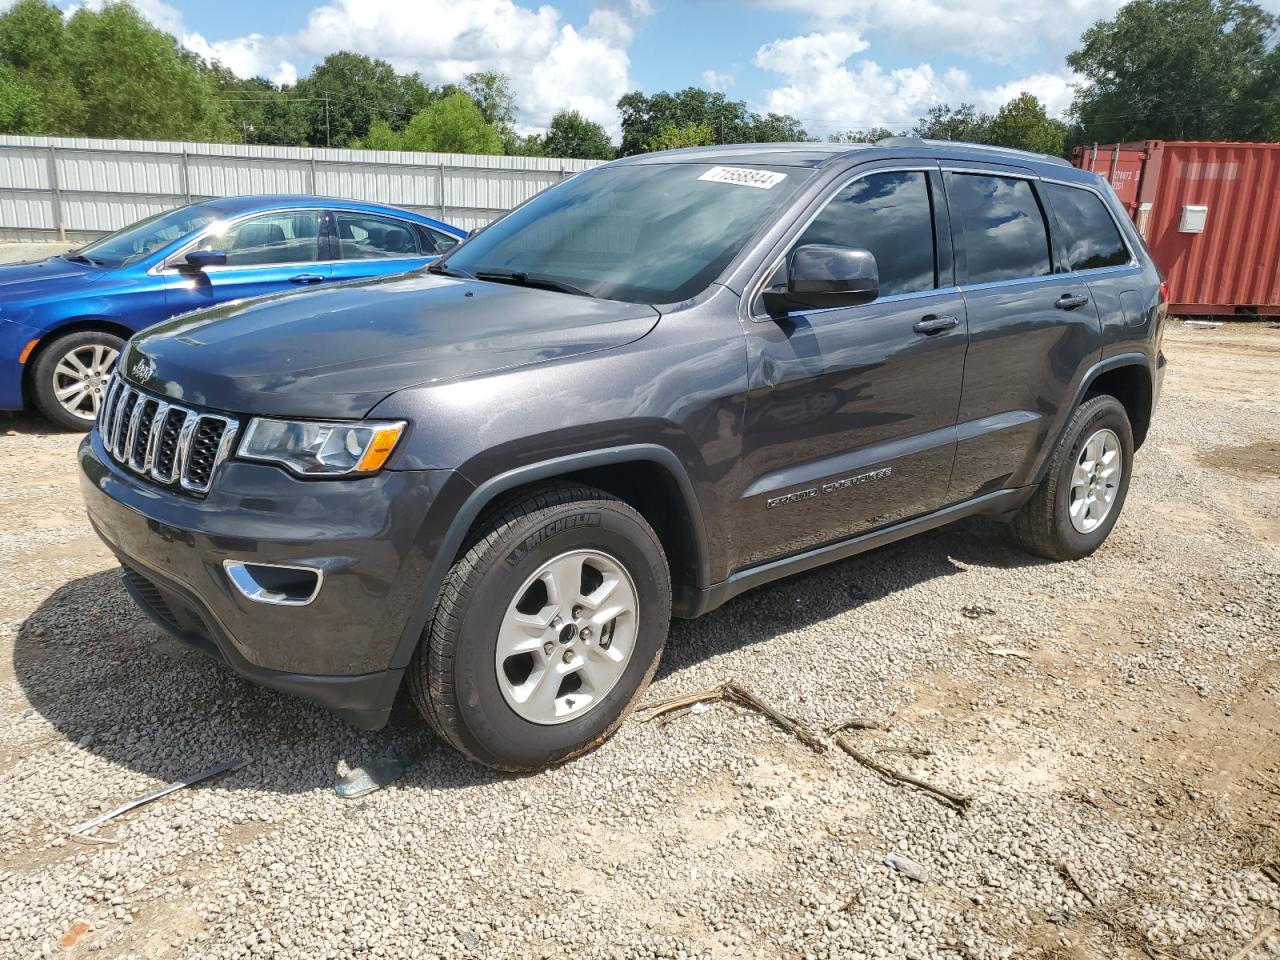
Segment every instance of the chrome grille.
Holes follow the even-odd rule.
[[[157,398],[127,384],[118,376],[112,376],[97,427],[104,447],[116,462],[160,484],[175,485],[188,493],[203,494],[209,490],[216,468],[229,455],[240,424],[233,418],[192,409]]]

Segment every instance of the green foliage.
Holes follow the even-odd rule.
[[[607,160],[612,159],[618,154],[602,125],[589,120],[577,111],[565,110],[553,115],[546,134],[540,138],[529,138],[536,141],[536,155],[556,157]]]
[[[403,130],[410,119],[429,105],[439,95],[415,75],[399,73],[386,61],[344,51],[329,55],[304,78],[286,92],[306,118],[306,143],[319,146],[345,147],[366,136],[375,121],[381,121],[395,131]]]
[[[501,154],[504,148],[498,129],[486,121],[475,101],[464,92],[458,90],[432,103],[412,118],[402,131],[398,132],[382,121],[375,121],[367,135],[355,144],[366,149],[400,150],[473,154]]]
[[[990,143],[992,116],[978,111],[972,103],[961,103],[959,107],[954,109],[947,103],[933,107],[918,121],[911,134],[922,138],[977,143]]]
[[[247,143],[283,145],[306,145],[309,128],[308,116],[296,101],[290,100],[290,89],[280,89],[264,78],[242,80],[220,64],[209,64],[208,70],[217,87],[220,100],[227,112],[236,137]]]
[[[669,150],[690,147],[711,145],[715,143],[714,133],[709,123],[690,123],[679,126],[665,124],[658,133],[646,146],[646,150],[651,151]]]
[[[1064,122],[1048,117],[1045,108],[1034,95],[1024,92],[1004,105],[990,122],[988,134],[990,143],[1057,156],[1064,155],[1068,127]]]
[[[71,80],[67,66],[65,19],[59,10],[43,0],[21,0],[0,17],[0,64],[7,68],[3,96],[9,105],[6,109],[3,129],[7,132],[76,133],[83,131],[85,107],[77,90]],[[12,129],[9,124],[35,124],[39,131]],[[33,90],[37,103],[30,103]]]
[[[1270,48],[1277,20],[1249,0],[1132,0],[1109,21],[1099,21],[1083,33],[1080,48],[1066,56],[1067,63],[1084,78],[1071,108],[1080,125],[1080,142],[1114,142],[1135,139],[1249,139],[1276,134],[1276,99],[1280,96],[1274,50]]]
[[[675,93],[661,92],[648,97],[638,90],[624,95],[617,103],[622,125],[621,155],[629,155],[656,148],[652,144],[669,142],[667,134],[671,130],[681,130],[690,135],[703,127],[710,131],[710,139],[704,142],[718,144],[806,140],[807,136],[798,120],[787,115],[771,114],[763,117],[748,111],[745,101],[729,101],[723,93],[690,87]]]
[[[10,66],[0,63],[0,133],[21,134],[39,134],[46,128],[46,120],[42,110],[40,91]]]

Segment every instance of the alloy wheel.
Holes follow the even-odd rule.
[[[638,595],[631,576],[617,559],[597,550],[577,550],[558,555],[544,563],[522,584],[509,605],[498,632],[495,661],[498,684],[509,707],[524,720],[545,726],[580,718],[600,704],[623,676],[634,649],[638,625]]]
[[[1073,528],[1081,534],[1089,534],[1107,519],[1117,496],[1122,474],[1122,450],[1119,438],[1112,429],[1104,428],[1092,434],[1084,444],[1072,473],[1069,497],[1069,514]]]
[[[106,391],[108,381],[118,356],[118,350],[104,344],[85,344],[68,351],[59,361],[53,372],[53,392],[58,403],[71,415],[86,421],[92,421],[96,418]]]

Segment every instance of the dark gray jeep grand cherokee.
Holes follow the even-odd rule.
[[[97,426],[79,450],[83,492],[94,527],[122,562],[129,592],[161,626],[264,685],[306,696],[364,728],[384,724],[402,682],[438,734],[474,759],[504,769],[535,769],[590,749],[616,728],[653,676],[673,616],[697,617],[751,587],[976,513],[1010,517],[1017,539],[1040,556],[1074,560],[1095,551],[1115,525],[1164,374],[1162,279],[1106,183],[1050,157],[901,138],[866,146],[800,144],[704,148],[629,158],[581,173],[509,213],[421,273],[221,306],[142,331],[128,344]]]

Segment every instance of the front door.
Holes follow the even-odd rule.
[[[323,211],[311,209],[283,211],[260,214],[223,225],[215,225],[191,248],[172,258],[164,268],[166,300],[171,315],[230,301],[319,285],[330,279],[332,268],[322,255]],[[227,264],[196,271],[181,267],[183,259],[189,250],[219,250],[226,253]]]
[[[967,342],[964,300],[954,286],[940,175],[933,169],[871,171],[841,187],[793,244],[832,243],[867,249],[877,258],[881,295],[872,303],[799,312],[780,319],[766,316],[762,304],[754,304],[748,337],[749,385],[744,433],[745,483],[737,516],[738,568],[812,548],[936,509],[944,503],[955,449],[955,428]],[[934,235],[945,238],[940,250],[935,247]]]

